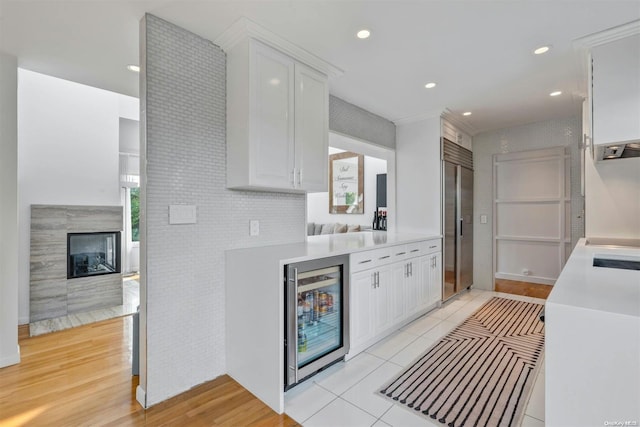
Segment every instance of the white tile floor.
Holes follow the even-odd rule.
[[[460,323],[489,299],[496,296],[540,303],[545,300],[473,289],[458,296],[441,307],[421,317],[347,362],[340,362],[285,393],[285,412],[305,427],[322,426],[332,427],[361,426],[394,426],[398,427],[425,426],[443,426],[429,421],[376,395],[376,389],[397,374],[436,341]],[[544,426],[544,359],[525,411],[522,427],[535,427]]]

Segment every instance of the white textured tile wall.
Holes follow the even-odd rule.
[[[493,154],[505,153],[553,147],[570,147],[571,157],[571,223],[572,249],[579,237],[584,236],[584,217],[582,210],[584,199],[580,194],[580,161],[581,119],[577,117],[556,119],[482,133],[473,137],[474,185],[474,286],[483,289],[493,290],[493,236],[492,225],[493,193]],[[485,213],[488,218],[487,224],[480,224],[479,217]]]
[[[146,216],[142,220],[147,232],[146,271],[142,271],[142,282],[146,289],[146,377],[147,407],[225,373],[225,335],[224,251],[231,248],[303,241],[305,237],[305,195],[229,191],[225,189],[226,176],[225,145],[226,60],[224,52],[211,42],[152,15],[146,15],[145,43],[146,67],[145,82],[146,104],[146,151],[141,154],[143,166],[146,160]],[[197,206],[197,224],[168,225],[168,207],[172,204],[192,204]],[[260,237],[249,237],[249,220],[260,220]]]

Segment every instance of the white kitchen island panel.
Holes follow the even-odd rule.
[[[599,255],[640,257],[640,249],[585,245],[585,239],[581,239],[570,257],[545,305],[545,332],[546,336],[545,365],[546,376],[545,393],[545,424],[549,426],[573,426],[640,425],[640,271],[597,267],[593,267],[593,257]]]

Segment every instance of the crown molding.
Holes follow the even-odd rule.
[[[438,108],[418,115],[410,116],[402,118],[399,118],[391,120],[396,126],[408,124],[434,118],[440,118],[444,109],[445,108]]]
[[[589,86],[591,62],[591,54],[590,50],[595,47],[605,44],[627,37],[640,34],[640,20],[636,20],[573,40],[572,45],[576,54],[574,62],[579,79],[577,93],[582,97],[589,97],[590,93]]]
[[[258,40],[280,51],[305,64],[314,68],[330,77],[340,77],[345,71],[339,68],[295,44],[266,29],[258,24],[245,17],[242,17],[216,38],[213,42],[225,51],[232,49],[238,43],[246,38],[250,38]]]
[[[582,37],[574,40],[573,43],[575,49],[588,49],[633,35],[640,34],[640,20],[636,20],[628,23]]]

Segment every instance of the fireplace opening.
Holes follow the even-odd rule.
[[[81,277],[120,273],[121,269],[120,265],[121,263],[120,257],[121,239],[120,232],[94,232],[90,233],[67,233],[67,278],[69,279]]]

